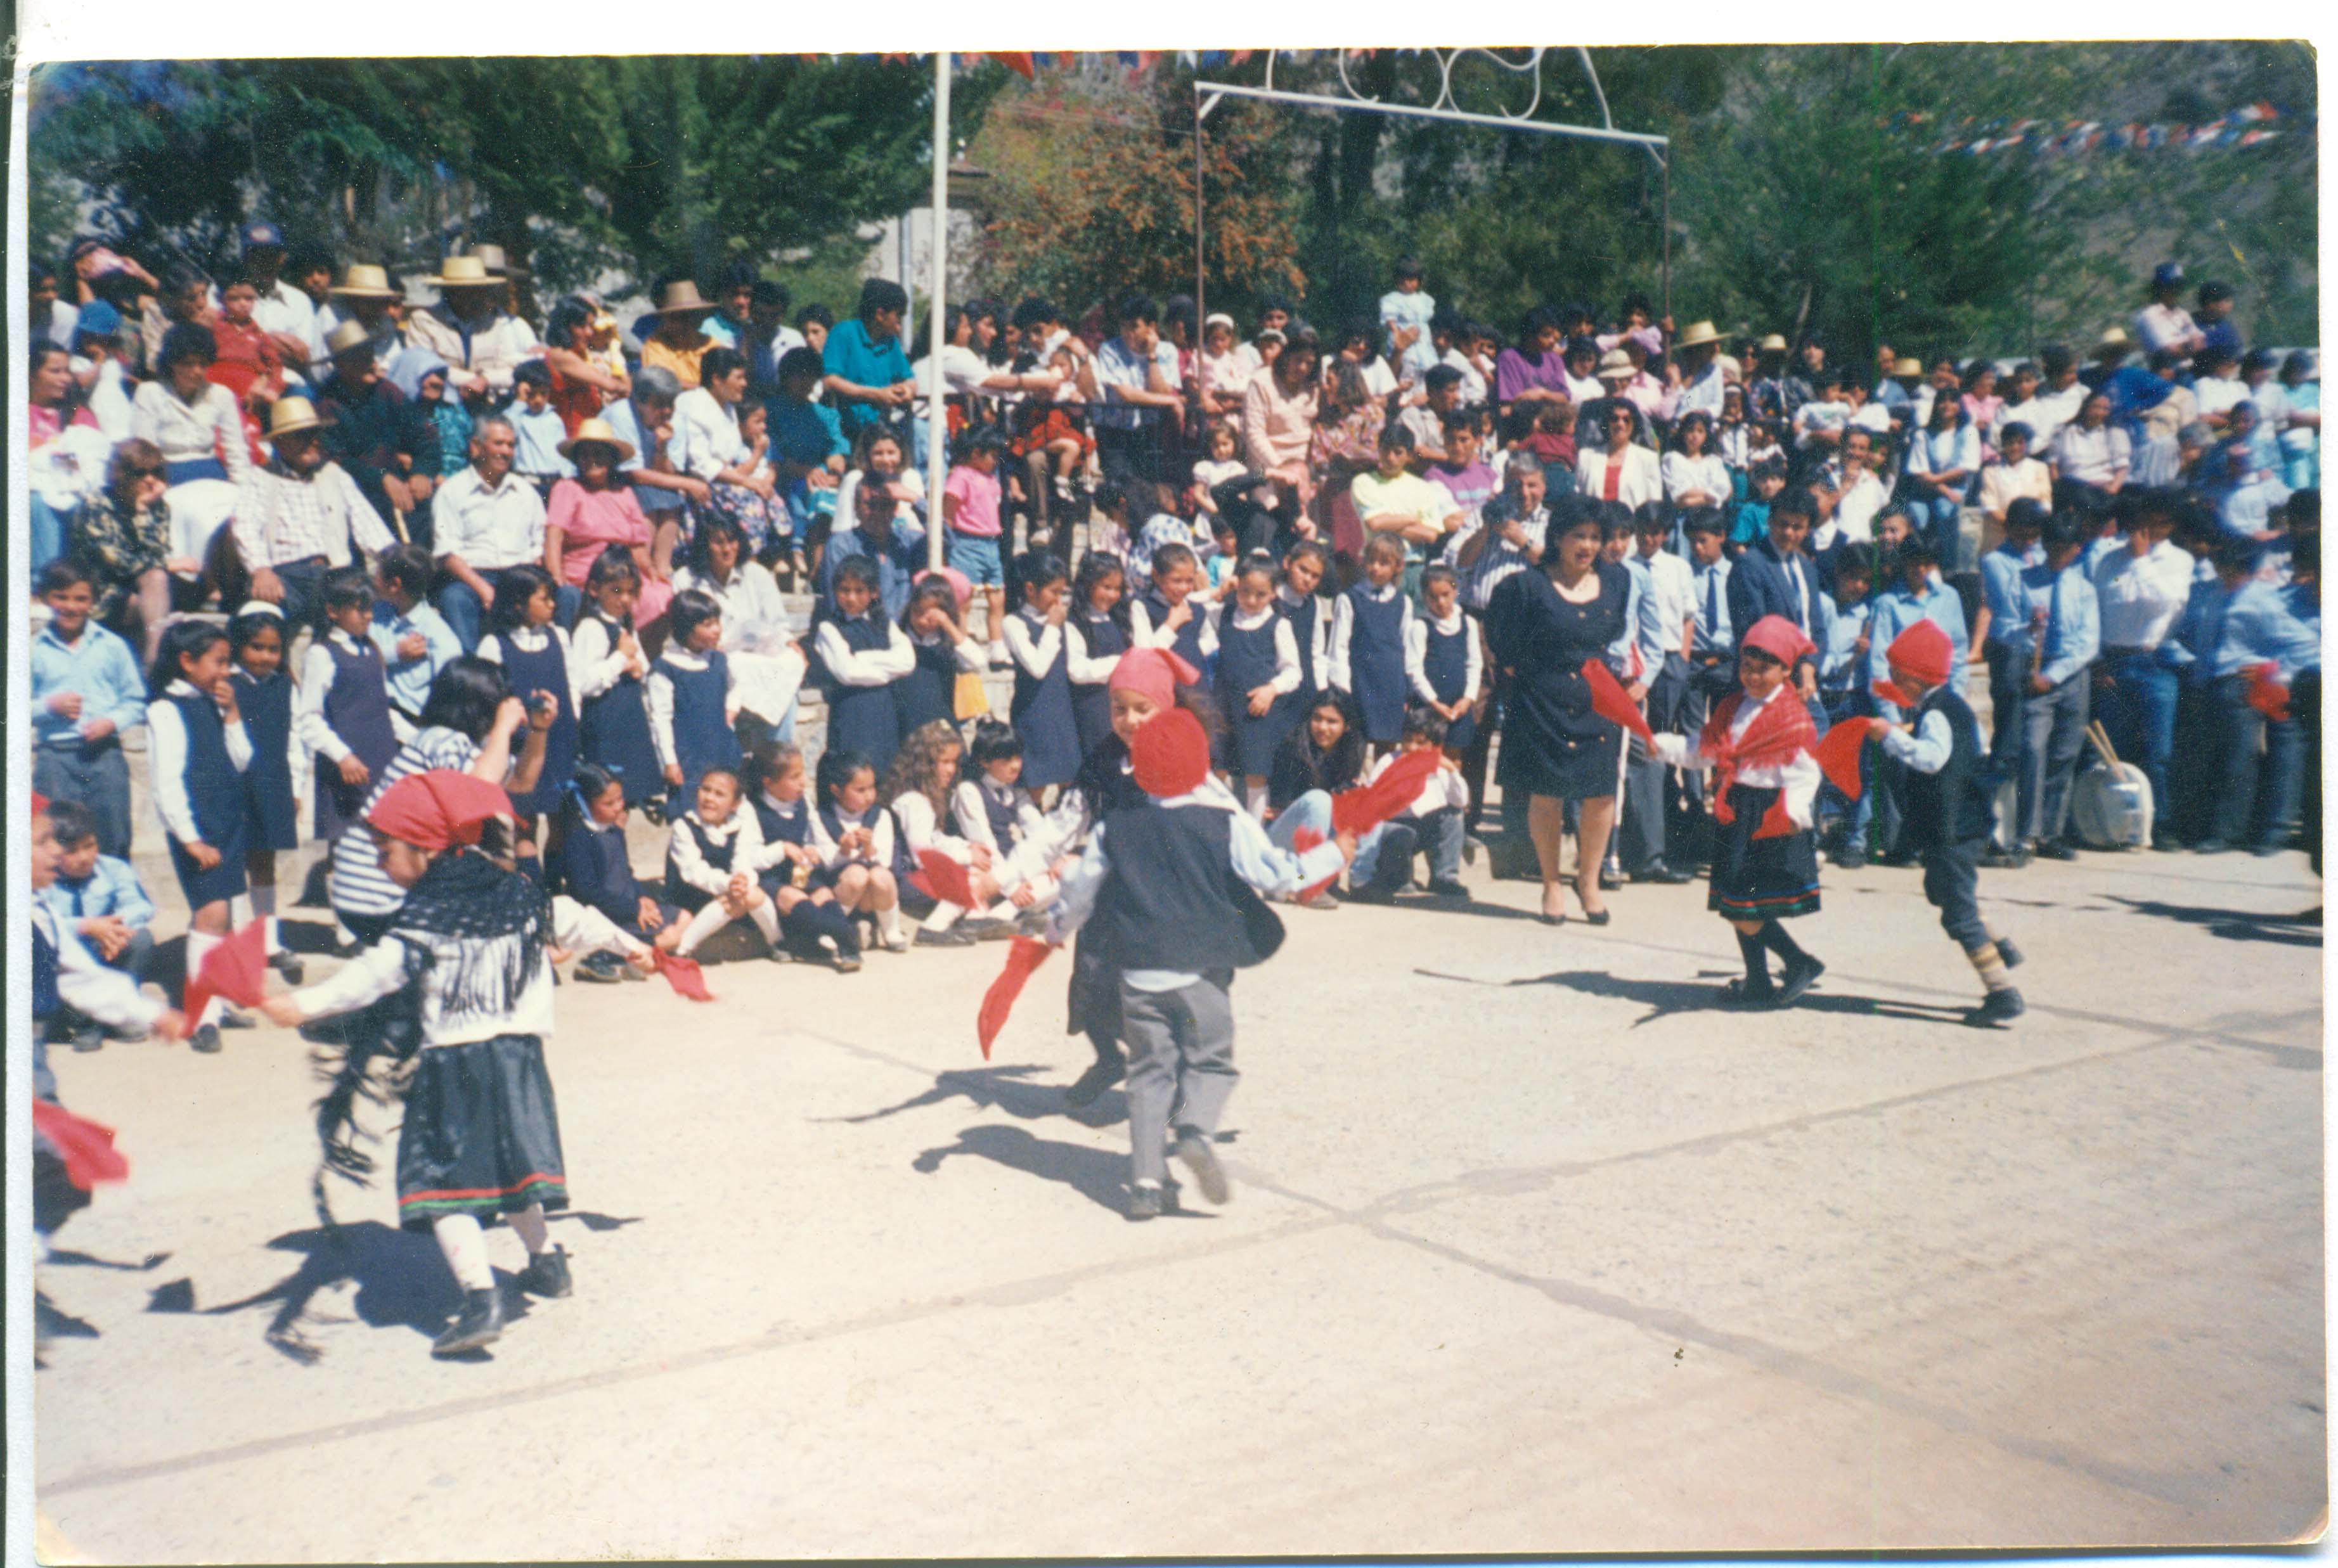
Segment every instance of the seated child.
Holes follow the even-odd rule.
[[[624,834],[629,805],[623,782],[611,770],[589,761],[577,765],[565,811],[564,831],[555,858],[555,884],[576,900],[598,911],[629,936],[672,952],[682,938],[681,911],[674,904],[662,902],[643,890],[631,864]],[[604,951],[586,956],[576,965],[576,978],[594,984],[644,977],[615,954]]]
[[[957,834],[969,845],[988,849],[991,870],[1015,907],[1027,909],[1052,897],[1056,887],[1051,864],[1056,838],[1032,791],[1019,786],[1025,760],[1022,740],[1009,725],[987,718],[977,720],[968,756],[973,765],[971,772],[963,774],[952,793],[950,818]]]
[[[786,949],[794,957],[826,959],[839,974],[856,973],[861,966],[861,946],[856,924],[834,895],[835,873],[826,867],[813,842],[813,809],[806,796],[806,772],[801,750],[791,742],[771,739],[760,744],[747,760],[746,778],[752,808],[764,839],[763,863],[757,879],[778,912]]]
[[[1468,890],[1459,879],[1469,794],[1456,757],[1440,755],[1439,765],[1414,802],[1380,829],[1375,842],[1370,834],[1360,843],[1351,872],[1351,900],[1366,903],[1393,904],[1396,893],[1410,887],[1412,861],[1416,853],[1426,854],[1429,862],[1429,891],[1436,897],[1469,898]],[[1408,708],[1398,749],[1376,762],[1365,782],[1376,780],[1403,754],[1422,750],[1445,750],[1449,733],[1444,717],[1425,704]]]
[[[558,411],[550,407],[551,372],[543,360],[525,360],[514,372],[514,397],[503,415],[512,424],[516,440],[512,471],[536,490],[540,498],[548,499],[555,482],[575,474],[574,464],[558,450],[567,438],[566,426]]]
[[[48,808],[58,854],[54,880],[37,894],[64,930],[73,933],[100,961],[136,982],[143,978],[155,945],[151,926],[156,909],[127,859],[100,854],[95,815],[88,807],[60,800]],[[77,1052],[99,1051],[109,1037],[123,1041],[144,1039],[146,1031],[107,1026],[65,1004],[49,1017],[45,1038],[54,1044],[69,1040]]]
[[[785,962],[775,906],[759,884],[765,849],[755,813],[741,809],[741,776],[730,767],[710,768],[700,776],[693,808],[673,822],[667,859],[665,891],[667,903],[692,913],[672,951],[689,957],[708,936],[739,919],[749,919],[764,938],[771,959]]]

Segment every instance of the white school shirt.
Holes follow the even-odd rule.
[[[674,691],[673,682],[653,662],[644,682],[644,701],[653,745],[662,769],[678,765],[679,759],[673,735]],[[695,671],[709,668],[705,655],[669,645],[661,659],[683,670]],[[739,706],[740,677],[735,664],[726,658],[726,722],[735,722]]]
[[[2157,649],[2189,600],[2195,563],[2189,553],[2163,539],[2140,559],[2122,545],[2099,560],[2093,573],[2097,601],[2101,646],[2105,649]]]
[[[766,865],[767,858],[759,821],[753,810],[741,802],[722,825],[706,824],[693,808],[670,834],[669,855],[675,871],[685,884],[717,898],[726,894],[732,876],[743,874],[752,878]],[[718,841],[729,840],[732,849],[731,868],[726,871],[711,864],[689,827],[693,826]]]
[[[815,637],[817,650],[832,678],[841,684],[861,688],[884,686],[910,673],[915,668],[915,652],[899,624],[887,623],[888,642],[885,648],[865,652],[854,651],[846,641],[838,622],[822,622]]]
[[[576,630],[570,635],[569,665],[571,680],[580,702],[614,689],[627,671],[628,661],[596,614],[580,616]]]
[[[1430,631],[1446,635],[1469,632],[1469,620],[1458,606],[1449,616],[1442,619],[1421,613],[1410,616],[1405,626],[1406,671],[1411,690],[1424,701],[1443,701],[1429,681],[1425,663]],[[1456,702],[1463,706],[1474,702],[1479,691],[1482,679],[1483,653],[1480,638],[1471,632],[1465,636],[1466,662],[1465,685]]]
[[[1150,607],[1140,597],[1132,597],[1129,603],[1132,646],[1137,648],[1173,649],[1178,634],[1174,632],[1156,629],[1152,624]],[[1200,648],[1204,660],[1215,655],[1218,646],[1215,621],[1209,615],[1209,605],[1200,598],[1198,590],[1188,601],[1194,615],[1201,622],[1199,634]]]
[[[963,672],[981,673],[991,668],[987,648],[970,633],[952,647],[958,669]],[[913,650],[913,656],[916,650],[941,646],[945,640],[940,636],[909,632],[908,635]]]
[[[1487,403],[1488,397],[1488,387],[1485,377],[1458,347],[1448,349],[1439,363],[1458,371],[1462,378],[1459,387],[1460,407],[1475,407]]]
[[[1342,593],[1335,600],[1328,658],[1329,685],[1343,691],[1351,691],[1351,642],[1353,632],[1353,606],[1350,594]],[[1367,588],[1368,595],[1377,603],[1385,603],[1393,599],[1400,601],[1400,649],[1409,645],[1414,614],[1410,600],[1402,595],[1395,582],[1377,590]]]
[[[1315,602],[1315,612],[1311,622],[1309,645],[1300,651],[1305,675],[1312,680],[1318,690],[1327,684],[1328,653],[1331,618],[1319,595],[1308,595]],[[1276,605],[1286,612],[1300,607],[1303,599],[1286,583],[1282,583],[1276,588]],[[1469,530],[1465,527],[1459,538]]]
[[[500,665],[504,662],[504,644],[507,640],[514,648],[530,653],[541,652],[549,644],[557,644],[567,682],[569,711],[573,719],[581,712],[581,701],[575,678],[575,662],[568,632],[555,624],[549,627],[522,627],[482,637],[476,652],[481,659]]]
[[[889,871],[893,866],[895,851],[895,815],[890,809],[878,808],[870,827],[872,842],[868,855],[847,858],[842,852],[838,839],[829,834],[821,813],[815,808],[809,823],[809,838],[825,868],[837,869],[856,864]]]
[[[369,946],[321,983],[292,993],[290,1000],[310,1018],[348,1013],[397,993],[419,979],[424,1049],[480,1042],[506,1034],[547,1037],[553,1033],[555,980],[548,949],[507,1010],[491,1009],[472,990],[451,991],[448,976],[462,966],[453,960],[467,947],[471,965],[485,963],[478,951],[496,944],[516,944],[518,937],[479,938],[410,933]],[[628,955],[640,952],[643,945],[624,935],[605,916],[564,895],[552,898],[552,944],[573,953],[607,951]]]
[[[1405,809],[1403,814],[1423,818],[1440,809],[1466,809],[1469,804],[1469,787],[1459,768],[1440,765],[1425,781],[1420,793]],[[1365,775],[1365,784],[1375,782],[1392,767],[1402,752],[1390,750],[1377,760]]]
[[[1804,750],[1787,763],[1740,766],[1734,781],[1749,788],[1783,789],[1787,815],[1798,828],[1806,830],[1812,826],[1814,800],[1823,776],[1816,759]],[[1704,769],[1712,765],[1700,745],[1701,737],[1665,733],[1655,736],[1657,758],[1667,766]],[[1784,681],[1762,701],[1742,701],[1729,730],[1732,743],[1739,741],[1754,719],[1771,702],[1787,701],[1799,703],[1802,699],[1791,681]]]
[[[1066,645],[1066,627],[1039,622],[1036,627],[1028,614],[1020,612],[1006,616],[1001,633],[1014,664],[1035,680],[1043,680]]]
[[[198,695],[197,689],[182,679],[172,681],[158,699],[148,705],[146,715],[149,737],[151,788],[158,815],[169,834],[182,845],[202,841],[186,787],[188,740],[182,719],[171,697]],[[240,774],[250,767],[254,751],[246,725],[240,720],[224,727],[224,743],[231,763]]]
[[[949,831],[929,799],[920,791],[910,789],[891,801],[890,809],[899,824],[902,840],[913,855],[929,849],[962,865],[971,865],[972,858],[969,840]]]
[[[1269,683],[1278,697],[1297,691],[1302,683],[1302,669],[1295,633],[1286,617],[1280,615],[1272,604],[1252,614],[1244,613],[1230,601],[1212,606],[1213,620],[1223,621],[1230,615],[1233,629],[1249,632],[1273,623],[1276,671]]]
[[[958,832],[968,843],[983,845],[992,850],[995,858],[1003,858],[1032,843],[1049,838],[1046,820],[1029,791],[1017,786],[1001,786],[985,773],[960,779],[952,792],[952,814]],[[987,806],[990,802],[1013,808],[1016,842],[1002,845],[992,827]]]
[[[1661,461],[1661,473],[1665,497],[1674,499],[1689,491],[1702,492],[1714,498],[1708,505],[1722,505],[1733,496],[1734,491],[1727,464],[1720,455],[1711,451],[1694,458],[1682,452],[1665,453]]]
[[[57,956],[57,986],[60,1001],[102,1024],[123,1029],[150,1029],[165,1010],[163,1005],[144,996],[131,975],[100,962],[69,925],[60,923],[54,908],[40,897],[31,899],[30,918],[51,941]]]
[[[1100,685],[1107,682],[1120,658],[1120,654],[1096,654],[1092,652],[1091,632],[1094,627],[1109,622],[1111,617],[1089,612],[1066,620],[1067,675],[1075,685]]]
[[[1634,556],[1646,573],[1643,589],[1656,600],[1655,612],[1665,632],[1665,652],[1678,652],[1681,630],[1694,620],[1696,608],[1696,571],[1690,562],[1665,549],[1651,557]]]

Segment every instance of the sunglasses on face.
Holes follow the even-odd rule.
[[[128,476],[134,478],[166,478],[166,469],[162,467],[135,467],[128,471]]]

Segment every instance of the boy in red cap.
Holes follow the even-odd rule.
[[[1209,740],[1199,720],[1186,709],[1154,704],[1160,682],[1142,662],[1114,684],[1116,730],[1126,728],[1130,776],[1138,792],[1122,795],[1102,812],[1049,916],[1047,939],[1059,944],[1083,929],[1117,975],[1133,1152],[1129,1220],[1150,1220],[1165,1209],[1166,1143],[1174,1107],[1178,1116],[1175,1150],[1211,1203],[1224,1203],[1230,1194],[1211,1141],[1237,1077],[1233,1063],[1232,972],[1270,957],[1282,940],[1282,927],[1259,895],[1289,891],[1337,875],[1354,852],[1353,836],[1345,834],[1298,855],[1278,848],[1227,789],[1211,777]],[[1151,710],[1132,725],[1129,710],[1137,698]]]
[[[293,1028],[314,1017],[353,1011],[412,985],[419,990],[423,1043],[406,1098],[397,1161],[401,1226],[433,1232],[465,1297],[461,1312],[431,1346],[437,1357],[472,1351],[499,1338],[504,1317],[480,1220],[505,1215],[528,1251],[519,1288],[539,1297],[565,1297],[573,1291],[564,1250],[549,1242],[544,1214],[568,1205],[556,1111],[541,1042],[552,1031],[553,949],[620,951],[644,970],[655,965],[650,949],[575,900],[551,900],[535,880],[498,864],[477,848],[484,824],[512,816],[513,805],[502,788],[447,769],[413,773],[386,789],[366,816],[384,874],[408,895],[388,933],[322,983],[261,1003],[272,1022]],[[325,1128],[330,1165],[338,1126]]]
[[[1921,858],[1926,898],[1940,910],[1942,927],[1964,950],[1986,987],[1985,1000],[1965,1021],[1985,1028],[2012,1020],[2024,1011],[2024,1002],[2008,973],[2022,957],[2009,939],[1993,937],[1977,908],[1977,868],[1992,830],[1994,797],[1979,779],[1985,758],[1975,715],[1953,685],[1962,665],[1956,644],[1938,624],[1928,620],[1916,622],[1890,643],[1886,652],[1892,688],[1878,692],[1909,711],[1904,726],[1881,717],[1868,720],[1870,734],[1881,741],[1886,755],[1908,769],[1902,798],[1903,843]]]
[[[1822,775],[1812,751],[1817,737],[1808,709],[1792,688],[1792,671],[1816,651],[1798,627],[1783,615],[1764,615],[1739,639],[1738,671],[1742,691],[1721,701],[1695,740],[1675,733],[1655,736],[1655,753],[1668,766],[1715,769],[1711,797],[1717,837],[1707,904],[1735,929],[1747,975],[1728,984],[1726,995],[1746,1005],[1785,1006],[1801,998],[1825,966],[1786,935],[1781,920],[1816,912],[1821,904],[1812,811]],[[1783,962],[1780,979],[1773,984],[1767,966],[1771,952]]]

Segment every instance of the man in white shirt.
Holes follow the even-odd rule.
[[[2188,354],[2199,350],[2205,339],[2191,315],[2179,304],[2186,276],[2182,265],[2169,260],[2156,268],[2151,285],[2153,301],[2140,311],[2136,319],[2138,338],[2146,353],[2163,348],[2176,348]]]
[[[545,522],[545,505],[534,486],[511,472],[517,437],[509,421],[492,414],[477,422],[471,445],[472,466],[447,480],[435,497],[433,554],[443,579],[437,607],[468,653],[477,646],[484,613],[494,606],[503,573],[513,567],[542,561]]]
[[[322,607],[319,590],[326,572],[359,562],[352,547],[370,556],[392,546],[397,541],[348,472],[328,458],[322,444],[322,422],[308,399],[288,395],[271,407],[270,441],[275,456],[265,466],[250,471],[241,485],[231,527],[239,554],[251,575],[250,597],[280,605],[289,629],[316,624]]]
[[[449,385],[475,406],[507,403],[513,389],[513,373],[523,359],[540,357],[542,348],[530,328],[501,309],[510,291],[507,280],[491,276],[478,256],[455,256],[443,262],[441,273],[428,279],[441,292],[441,303],[407,315],[406,337],[413,344],[438,354],[450,366]]]
[[[2160,652],[2191,593],[2195,569],[2194,557],[2170,541],[2174,522],[2171,492],[2132,491],[2134,502],[2124,546],[2102,557],[2094,570],[2101,635],[2100,672],[2108,678],[2106,723],[2117,754],[2143,768],[2154,799],[2154,848],[2172,846],[2168,769],[2173,750],[2179,686],[2176,667],[2162,661]]]
[[[1871,540],[1873,519],[1889,497],[1873,472],[1871,433],[1862,426],[1848,426],[1842,433],[1841,457],[1824,467],[1821,480],[1822,507],[1832,504],[1828,515],[1811,536],[1813,552],[1831,550],[1839,539],[1863,544]]]

